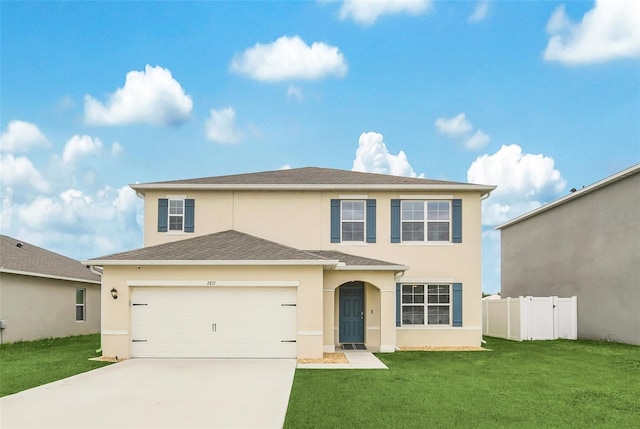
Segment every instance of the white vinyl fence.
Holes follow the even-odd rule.
[[[577,297],[561,298],[555,296],[547,297],[536,297],[529,296],[525,297],[497,299],[483,298],[483,335],[509,339],[517,341],[530,340],[549,340],[561,338],[568,339],[577,339]]]

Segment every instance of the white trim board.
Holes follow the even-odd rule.
[[[127,280],[127,286],[134,287],[300,287],[300,281],[282,280],[283,281],[261,280]]]

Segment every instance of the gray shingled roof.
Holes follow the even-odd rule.
[[[96,282],[100,282],[100,277],[92,272],[84,265],[81,262],[14,238],[3,235],[0,235],[0,271],[7,272],[12,272],[31,273],[47,277],[57,277]]]
[[[146,183],[141,186],[150,185],[468,185],[464,183],[379,174],[315,167],[300,168],[252,173],[169,181]],[[142,185],[131,185],[134,189]]]
[[[322,260],[326,258],[234,230],[225,231],[176,241],[142,248],[130,251],[118,253],[89,260],[114,261],[136,260],[141,261],[198,261],[283,261]]]
[[[368,266],[385,266],[396,267],[400,265],[382,261],[348,254],[336,251],[305,251],[297,249],[234,230],[220,232],[147,247],[91,259],[86,262],[99,264],[112,262],[129,261],[245,261],[317,261],[321,263],[325,261],[329,264],[339,261],[347,265]]]
[[[324,258],[338,260],[344,263],[348,266],[400,266],[403,264],[397,264],[385,261],[368,258],[336,251],[320,250],[311,250],[307,252],[320,256]]]

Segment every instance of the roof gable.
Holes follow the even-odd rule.
[[[73,259],[8,236],[0,235],[0,271],[12,273],[36,275],[42,277],[58,278],[94,282],[100,282],[100,277],[91,271],[79,261]]]

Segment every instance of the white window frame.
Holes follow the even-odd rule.
[[[180,232],[184,232],[185,216],[185,198],[168,198],[168,204],[167,211],[168,209],[167,220],[167,231],[171,233]],[[182,212],[177,214],[172,214],[172,202],[180,202],[181,206]],[[172,224],[171,219],[172,217],[181,219],[181,229],[172,229]]]
[[[400,230],[401,242],[406,243],[452,243],[452,205],[450,200],[401,200],[400,215]],[[417,223],[422,222],[424,226],[424,235],[423,240],[405,240],[403,232],[403,224],[410,223]],[[448,240],[429,240],[428,228],[430,223],[440,223],[443,222],[448,222]],[[447,203],[448,207],[448,220],[435,219],[433,220],[428,219],[428,209],[429,203],[434,203],[438,204],[443,203]],[[410,203],[423,203],[423,217],[421,220],[417,219],[403,219],[404,205]]]
[[[347,243],[365,243],[367,233],[366,229],[367,207],[366,200],[352,199],[348,200],[340,200],[340,241]],[[344,223],[362,223],[363,227],[363,236],[361,240],[346,240],[343,235],[343,227]],[[363,206],[363,220],[345,220],[343,215],[344,211],[344,203],[361,203]]]
[[[75,312],[75,320],[80,323],[86,321],[86,300],[87,296],[86,294],[87,288],[76,288],[75,291],[75,308],[74,306]],[[78,304],[78,293],[82,291],[82,302]],[[82,308],[82,319],[78,319],[78,308]]]
[[[452,284],[434,283],[404,283],[400,285],[401,291],[400,295],[401,303],[401,316],[402,326],[409,327],[448,327],[452,326]],[[408,323],[404,323],[404,307],[409,307],[412,306],[424,306],[423,314],[424,320],[422,324]],[[404,290],[405,286],[413,286],[411,287],[422,286],[424,291],[423,295],[424,301],[423,303],[417,303],[413,302],[409,303],[404,303]],[[434,287],[439,287],[446,286],[448,290],[448,303],[429,303],[429,286]],[[448,323],[429,323],[429,307],[433,307],[446,308],[448,313]]]

